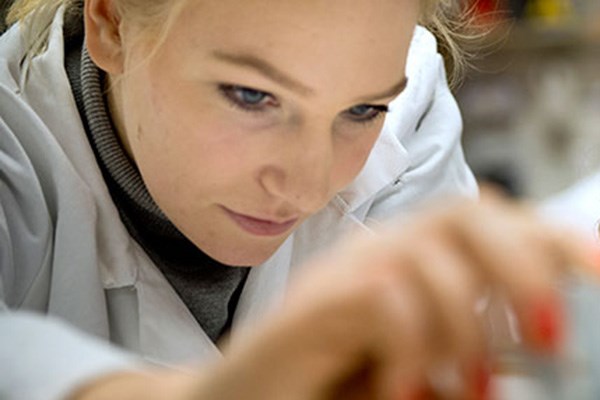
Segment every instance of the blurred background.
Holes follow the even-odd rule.
[[[600,168],[600,0],[469,0],[477,15],[477,23],[495,27],[488,36],[483,50],[474,61],[474,69],[469,72],[465,81],[455,91],[465,122],[464,145],[466,157],[480,181],[490,181],[501,185],[514,196],[538,199],[546,198]]]

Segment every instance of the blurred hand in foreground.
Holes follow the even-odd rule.
[[[390,224],[373,234],[364,232],[353,236],[312,261],[295,276],[284,305],[266,319],[260,327],[250,330],[226,347],[224,359],[194,374],[160,371],[116,374],[91,383],[76,394],[75,399],[125,399],[143,397],[147,399],[350,399],[485,398],[491,353],[482,319],[475,311],[477,302],[485,297],[499,296],[511,306],[518,320],[524,342],[535,351],[552,352],[560,347],[563,319],[557,285],[564,276],[571,273],[597,275],[598,249],[576,235],[540,221],[533,211],[495,196],[488,196],[481,202],[458,202],[426,210],[409,219]],[[431,373],[446,365],[455,365],[459,383],[436,397],[428,392]]]

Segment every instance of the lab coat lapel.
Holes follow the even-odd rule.
[[[260,266],[253,267],[249,274],[240,298],[234,317],[232,328],[234,334],[242,326],[250,326],[257,323],[264,315],[281,303],[288,280],[291,265],[292,243],[294,239],[294,235],[292,233],[272,257]]]
[[[140,337],[140,351],[152,362],[163,364],[176,364],[188,360],[208,360],[220,356],[220,351],[198,324],[180,298],[155,266],[149,264],[139,270],[136,285],[139,303]],[[292,235],[283,244],[273,256],[263,264],[253,268],[250,272],[239,300],[232,324],[232,340],[235,340],[236,333],[240,328],[255,324],[268,312],[281,302],[287,282],[290,268]]]
[[[148,360],[158,364],[175,365],[183,362],[197,360],[208,360],[219,357],[220,353],[218,349],[196,321],[175,291],[155,266],[149,263],[140,269],[136,286],[139,303],[139,319],[140,351]]]
[[[102,250],[97,253],[97,264],[91,270],[97,270],[107,295],[113,289],[132,287],[131,296],[137,296],[137,315],[131,310],[111,310],[119,315],[108,315],[110,322],[104,322],[105,326],[118,320],[129,318],[138,318],[138,330],[122,332],[127,336],[139,335],[139,348],[140,353],[152,363],[172,365],[191,360],[203,360],[219,356],[219,351],[199,325],[171,286],[153,263],[128,234],[121,222],[116,209],[106,189],[93,155],[84,135],[74,135],[73,132],[82,132],[83,128],[78,118],[75,104],[69,91],[53,92],[53,96],[47,96],[47,87],[68,87],[63,65],[62,38],[62,13],[59,14],[52,25],[48,51],[34,58],[28,66],[31,79],[22,84],[23,90],[22,94],[44,118],[68,158],[87,183],[95,201],[90,201],[90,213],[96,216],[96,233],[84,236],[96,238],[96,246]],[[95,298],[81,299],[90,305],[104,305],[104,300],[95,292]],[[54,108],[50,102],[63,105],[64,112],[56,116],[49,114]],[[86,329],[100,335],[99,329]],[[54,304],[61,300],[54,296]],[[101,336],[107,336],[103,328]],[[83,322],[87,318],[77,318]],[[93,294],[87,290],[88,297]],[[96,312],[99,316],[105,313]]]

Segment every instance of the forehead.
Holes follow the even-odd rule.
[[[418,0],[242,0],[190,0],[185,2],[180,23],[185,26],[209,36],[211,40],[244,39],[252,42],[259,38],[268,40],[262,45],[267,45],[282,37],[313,35],[313,39],[323,42],[330,36],[337,34],[338,40],[344,37],[354,38],[359,35],[367,40],[386,38],[390,43],[404,31],[402,27],[413,23],[416,18]]]
[[[397,81],[403,71],[406,53],[416,21],[418,9],[418,0],[191,0],[185,5],[175,23],[171,38],[190,57],[202,57],[215,52],[252,54],[268,61],[298,77],[317,80],[335,71],[335,78],[347,79],[369,73],[372,77],[381,76],[389,86],[390,80]]]

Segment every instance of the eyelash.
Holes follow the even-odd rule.
[[[278,106],[277,102],[271,94],[266,92],[246,87],[228,84],[220,84],[218,88],[223,97],[234,107],[248,112],[259,113],[266,111],[265,108],[266,105]],[[243,90],[263,94],[265,99],[269,99],[272,103],[272,104],[261,102],[256,104],[252,104],[245,102],[236,95],[236,91],[245,91]]]
[[[272,106],[277,107],[279,104],[270,93],[242,86],[229,84],[220,84],[218,87],[220,93],[232,106],[243,111],[254,113],[261,113],[266,111],[265,106]],[[367,125],[376,121],[386,115],[389,111],[389,107],[384,105],[371,105],[365,104],[357,106],[345,111],[344,114],[347,114],[350,121],[359,124]],[[248,91],[264,95],[264,99],[268,99],[266,103],[262,101],[256,104],[252,104],[245,102],[236,95],[236,91]],[[367,107],[373,110],[371,115],[365,118],[358,117],[350,115],[350,110],[357,107]]]
[[[372,114],[365,118],[358,117],[349,115],[351,116],[347,117],[353,122],[360,124],[367,125],[375,122],[384,117],[389,111],[389,107],[384,105],[369,105],[365,104],[360,106],[365,106],[372,109]],[[349,114],[350,112],[349,110],[344,113]]]

